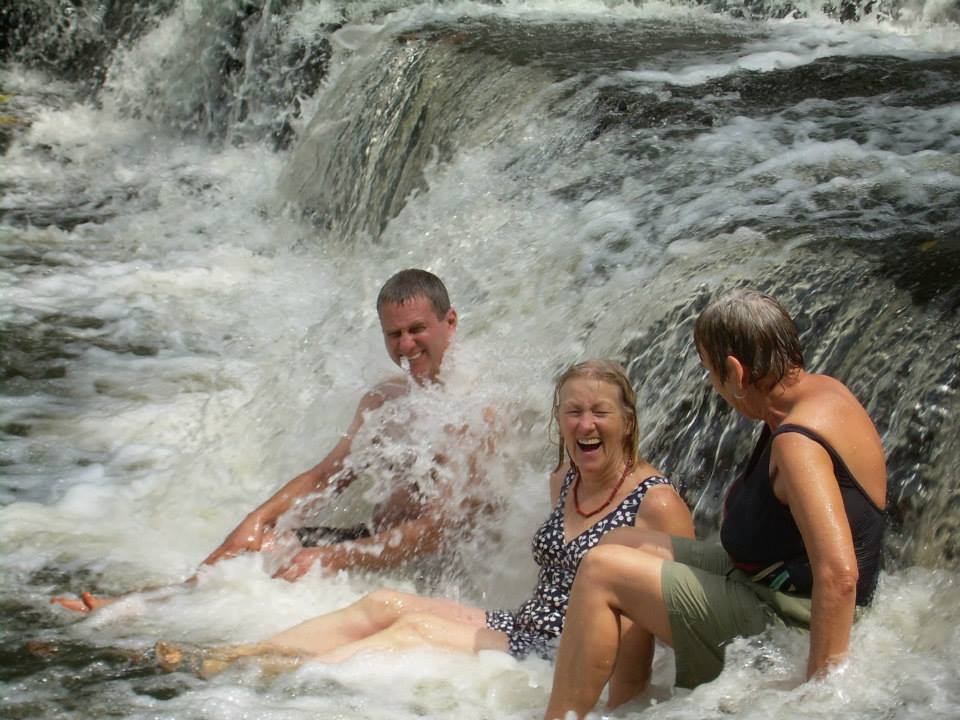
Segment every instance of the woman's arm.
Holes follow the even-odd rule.
[[[847,652],[854,615],[858,569],[851,531],[830,457],[820,444],[793,432],[775,437],[771,457],[775,494],[788,505],[801,533],[811,566],[813,579],[809,652],[807,670],[807,678],[823,674],[829,667],[841,661]]]
[[[686,504],[671,485],[658,485],[648,489],[638,510],[635,523],[635,527],[659,531],[674,536],[694,538],[694,528],[691,514]]]

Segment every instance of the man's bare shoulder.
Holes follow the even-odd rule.
[[[410,391],[410,385],[408,379],[404,376],[395,376],[379,383],[367,392],[363,397],[360,404],[360,409],[365,410],[370,410],[378,408],[388,401],[407,395]]]

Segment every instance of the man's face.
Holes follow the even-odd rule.
[[[451,308],[442,319],[438,319],[431,303],[425,296],[416,296],[412,300],[399,304],[386,303],[380,308],[380,320],[386,348],[390,357],[397,365],[401,365],[402,358],[406,358],[412,375],[418,379],[435,379],[439,371],[444,354],[457,326],[457,313]]]

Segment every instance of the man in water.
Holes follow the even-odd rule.
[[[411,380],[421,385],[437,381],[445,352],[456,331],[458,318],[441,279],[421,269],[407,269],[394,274],[379,291],[377,308],[387,353],[394,363],[409,370],[409,377],[393,377],[364,394],[349,426],[335,446],[317,465],[294,478],[248,515],[202,563],[211,565],[244,552],[265,550],[277,536],[277,521],[302,499],[315,494],[328,498],[342,492],[357,476],[345,466],[366,416],[390,401],[410,393]],[[348,529],[326,528],[299,528],[296,532],[303,547],[274,575],[294,582],[317,563],[330,571],[351,568],[376,570],[397,566],[416,556],[435,552],[441,545],[444,530],[437,502],[427,502],[414,482],[402,483],[374,508],[369,526]],[[50,601],[79,612],[87,612],[116,600],[83,592],[80,599],[56,597]]]

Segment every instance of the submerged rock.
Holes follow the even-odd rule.
[[[15,136],[30,125],[29,119],[22,111],[12,97],[4,94],[0,87],[0,155],[6,153]]]

